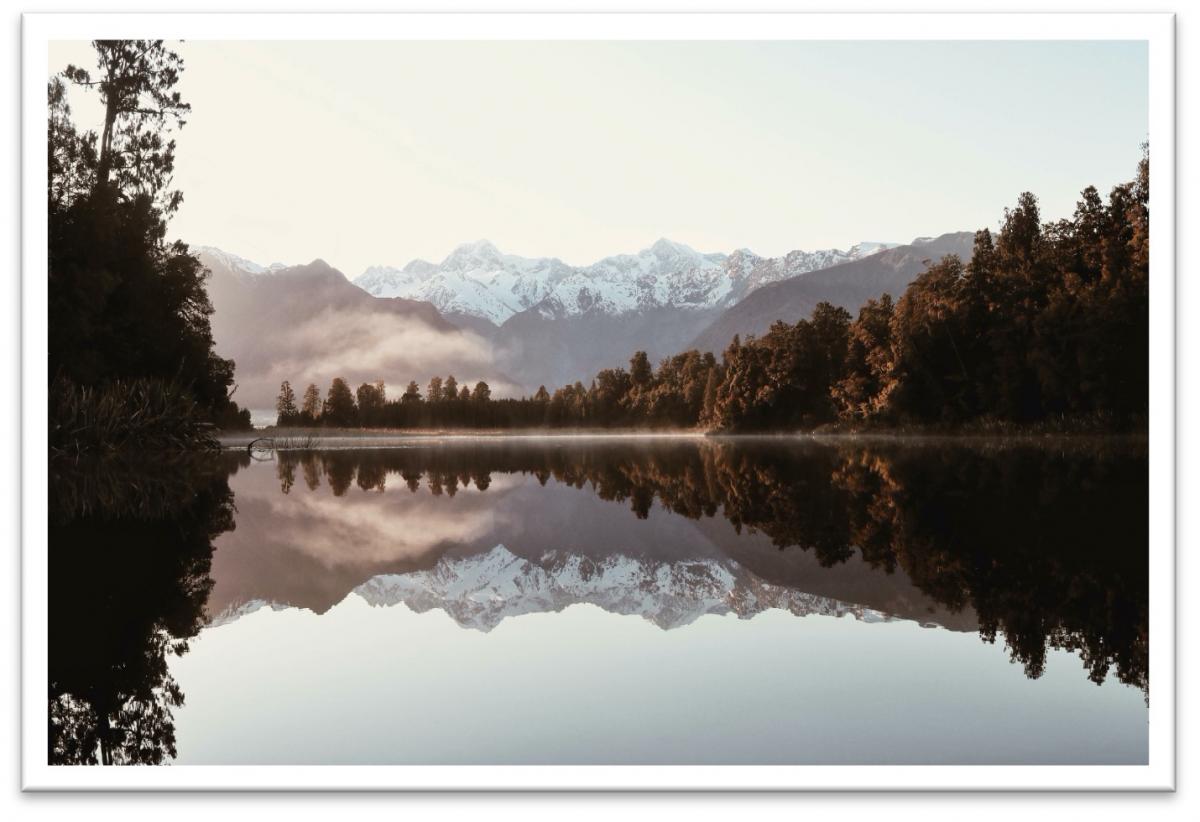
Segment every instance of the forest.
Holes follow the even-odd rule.
[[[383,380],[352,391],[343,379],[335,379],[323,399],[317,385],[308,385],[299,401],[289,381],[282,384],[276,408],[279,426],[431,428],[682,429],[727,432],[926,427],[941,429],[1046,426],[1067,430],[1144,430],[1148,408],[1149,155],[1146,147],[1133,180],[1114,187],[1105,200],[1093,186],[1083,191],[1071,218],[1042,223],[1036,198],[1027,192],[1004,215],[998,233],[978,230],[969,263],[952,256],[934,262],[896,299],[887,294],[862,306],[857,317],[828,303],[817,304],[810,317],[794,323],[777,322],[761,338],[733,339],[720,358],[694,350],[665,358],[654,368],[644,351],[633,354],[628,367],[601,370],[586,386],[580,382],[516,399],[493,399],[486,381],[460,388],[454,377],[432,377],[424,387],[411,380],[399,397],[389,399]]]
[[[645,352],[635,352],[626,367],[606,368],[587,380],[517,398],[494,398],[486,381],[460,386],[452,375],[422,376],[391,397],[384,379],[354,388],[338,377],[324,392],[312,383],[300,393],[283,382],[277,405],[277,425],[417,429],[668,429],[727,432],[933,428],[944,430],[1041,426],[1064,430],[1143,430],[1148,409],[1149,148],[1132,178],[1103,197],[1093,186],[1083,190],[1072,217],[1043,223],[1035,196],[1026,192],[1004,213],[998,232],[977,231],[970,261],[949,257],[934,261],[902,294],[871,300],[854,315],[826,302],[795,323],[778,321],[761,337],[734,338],[720,356],[691,349],[652,363]],[[171,185],[176,150],[172,132],[184,127],[190,108],[176,89],[184,61],[158,41],[96,41],[97,71],[70,66],[48,83],[48,255],[50,442],[52,454],[136,447],[170,449],[214,446],[214,431],[250,427],[249,412],[235,403],[234,363],[214,352],[205,269],[184,243],[166,241],[168,223],[184,196]],[[68,102],[69,86],[98,94],[105,113],[101,133],[77,129]]]
[[[184,449],[214,445],[213,428],[249,428],[249,413],[234,402],[234,363],[215,354],[209,320],[212,309],[205,287],[206,271],[184,242],[167,242],[167,224],[182,202],[182,193],[171,187],[176,145],[169,132],[184,126],[190,108],[176,89],[184,61],[158,40],[95,41],[97,72],[70,65],[48,83],[48,257],[50,452],[71,454],[136,447]],[[98,94],[105,113],[101,133],[77,129],[68,102],[68,86]]]

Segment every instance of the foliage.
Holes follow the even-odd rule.
[[[172,460],[140,461],[128,455],[53,464],[50,477],[48,652],[48,760],[50,764],[162,764],[177,754],[173,710],[183,704],[184,694],[170,672],[169,657],[185,653],[206,620],[204,607],[213,583],[210,574],[214,538],[233,527],[233,497],[228,485],[229,459],[217,454],[190,455]]]
[[[1140,163],[1136,180],[1114,188],[1105,204],[1091,187],[1084,191],[1073,218],[1042,225],[1034,196],[1024,193],[1006,214],[998,236],[979,231],[969,264],[951,256],[931,264],[896,302],[887,294],[866,303],[854,319],[844,309],[822,302],[797,323],[776,322],[762,338],[734,339],[720,359],[693,349],[664,359],[654,368],[645,352],[635,352],[628,367],[601,370],[588,386],[578,382],[518,399],[492,399],[485,382],[461,391],[454,376],[430,378],[425,397],[414,379],[398,402],[377,402],[367,393],[369,414],[359,414],[358,425],[406,428],[671,428],[734,432],[809,430],[829,425],[1009,429],[1013,427],[1137,428],[1145,423],[1148,399],[1148,156]]]
[[[65,378],[58,378],[50,388],[50,427],[49,446],[51,455],[59,457],[133,449],[146,451],[207,449],[217,447],[212,425],[189,392],[178,384],[154,379],[140,379],[110,382],[101,387],[81,386]]]
[[[55,77],[49,84],[48,172],[49,368],[51,381],[62,379],[98,390],[117,382],[152,380],[171,384],[187,392],[207,421],[230,426],[248,425],[248,416],[230,402],[234,363],[215,355],[209,319],[212,309],[205,288],[206,271],[183,243],[166,241],[167,220],[181,202],[181,194],[170,189],[175,143],[167,137],[168,128],[182,126],[187,107],[175,89],[183,62],[159,41],[94,41],[100,70],[96,76],[72,65],[61,74],[70,84],[98,92],[106,114],[102,134],[79,133],[72,122],[63,79]]]

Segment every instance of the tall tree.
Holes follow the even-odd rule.
[[[343,378],[338,377],[333,379],[324,404],[322,417],[326,425],[349,426],[356,424],[356,408],[354,398],[348,385]]]
[[[379,422],[384,404],[384,397],[376,384],[364,383],[356,390],[356,397],[360,423],[364,425],[374,425]]]
[[[321,417],[322,405],[319,390],[315,384],[311,383],[307,387],[304,394],[301,410],[302,417],[306,423],[312,423]]]
[[[146,192],[156,199],[164,193],[173,169],[175,141],[163,138],[170,126],[182,127],[190,107],[174,88],[183,69],[183,62],[179,55],[166,48],[163,40],[93,40],[98,56],[98,74],[94,79],[88,70],[70,64],[62,74],[76,85],[97,90],[105,110],[95,183],[98,190],[105,190],[113,181],[117,190]],[[168,216],[177,208],[182,198],[180,192],[172,192],[159,203]]]
[[[442,400],[443,383],[441,377],[435,376],[431,378],[428,386],[426,395],[428,402],[438,402]]]
[[[50,377],[77,385],[98,386],[138,379],[167,381],[190,393],[212,421],[240,416],[229,399],[235,364],[215,354],[210,323],[212,308],[205,289],[206,270],[182,242],[166,242],[167,221],[183,198],[170,187],[175,147],[169,131],[182,126],[187,107],[175,89],[183,62],[160,41],[94,41],[98,63],[98,75],[71,65],[61,75],[81,89],[98,93],[106,115],[101,136],[79,133],[70,120],[64,84],[55,79],[49,86],[48,172],[49,351]]]
[[[410,381],[400,400],[404,403],[419,403],[422,399],[418,384],[414,381]]]
[[[282,426],[293,423],[299,417],[299,411],[296,405],[296,397],[289,381],[284,380],[281,385],[276,405],[277,415],[277,425]]]

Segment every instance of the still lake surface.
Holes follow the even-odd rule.
[[[400,447],[245,454],[56,467],[51,471],[49,758],[53,763],[250,764],[1145,764],[1148,754],[1147,456],[1144,442],[1059,440],[1048,443],[835,441],[796,439],[596,438],[413,440]]]

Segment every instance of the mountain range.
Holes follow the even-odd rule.
[[[467,556],[444,556],[429,570],[374,576],[353,590],[373,607],[390,607],[401,604],[420,614],[433,609],[445,611],[460,627],[488,632],[508,618],[534,613],[559,612],[574,604],[592,604],[610,613],[640,617],[665,630],[680,628],[707,614],[734,615],[746,620],[768,609],[783,609],[795,615],[851,616],[866,622],[883,622],[893,617],[870,608],[766,582],[729,559],[706,558],[677,563],[619,554],[596,558],[555,550],[533,560],[518,556],[501,544],[483,553]],[[218,627],[264,607],[285,608],[284,604],[259,599],[241,603],[215,616],[210,623]]]
[[[779,257],[762,257],[744,248],[726,253],[704,253],[664,238],[636,253],[610,256],[578,268],[551,257],[529,258],[504,253],[485,240],[460,246],[438,264],[416,259],[401,268],[371,266],[352,281],[320,259],[301,266],[262,265],[211,246],[196,249],[212,273],[209,289],[214,307],[213,330],[218,352],[235,360],[243,405],[269,407],[282,379],[325,386],[336,375],[355,383],[382,379],[394,384],[452,373],[463,383],[485,378],[498,395],[532,393],[540,384],[551,388],[592,377],[600,369],[625,365],[634,351],[645,350],[653,361],[692,347],[720,354],[735,334],[762,334],[776,319],[794,323],[824,299],[855,313],[866,300],[890,293],[896,297],[930,263],[949,253],[970,258],[973,234],[963,231],[905,244],[863,242],[844,250],[793,251]]]
[[[893,243],[859,243],[848,250],[794,251],[781,258],[763,258],[744,248],[730,254],[698,252],[689,246],[663,238],[637,253],[608,256],[586,267],[571,267],[556,258],[529,258],[503,253],[485,239],[458,247],[438,265],[418,258],[402,268],[378,266],[368,268],[353,283],[377,297],[401,297],[429,302],[450,318],[466,315],[500,326],[515,315],[529,310],[547,318],[560,318],[592,313],[614,315],[670,307],[699,310],[729,307],[760,286],[840,263],[859,259],[897,245]]]
[[[245,407],[271,409],[282,380],[293,382],[298,398],[307,382],[315,382],[324,391],[334,376],[344,376],[353,386],[385,377],[395,381],[406,375],[425,376],[429,368],[438,373],[455,372],[465,379],[488,379],[502,384],[504,375],[496,369],[488,343],[450,323],[431,303],[400,298],[377,298],[352,285],[343,274],[319,259],[303,266],[260,265],[217,249],[202,247],[195,250],[210,272],[207,288],[214,310],[211,323],[217,354],[235,359],[238,389],[234,398]]]

